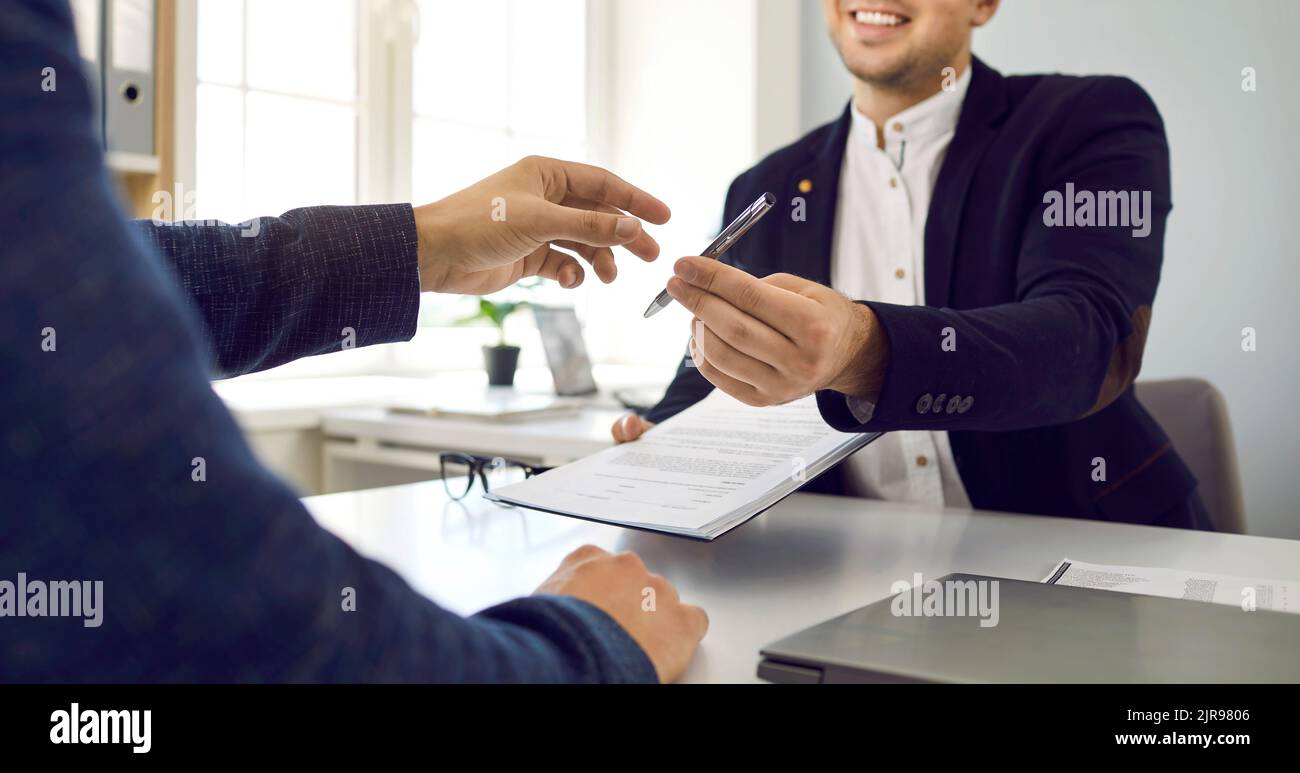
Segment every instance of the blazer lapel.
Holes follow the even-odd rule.
[[[968,191],[974,174],[985,151],[995,136],[997,123],[1008,107],[1003,77],[973,56],[972,61],[972,79],[957,127],[935,185],[927,218],[925,238],[925,301],[927,306],[944,307],[950,302],[952,275],[959,229]]]
[[[784,215],[792,218],[791,228],[781,230],[781,242],[777,252],[779,263],[797,266],[799,274],[810,280],[830,286],[832,243],[842,163],[851,121],[851,102],[839,119],[832,125],[824,140],[812,149],[809,159],[794,169],[786,183],[785,200],[790,202],[791,210]],[[800,213],[804,216],[802,221],[796,219]]]

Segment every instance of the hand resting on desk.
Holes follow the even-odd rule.
[[[585,545],[567,555],[557,570],[537,589],[536,593],[571,596],[592,604],[617,621],[642,648],[654,666],[661,682],[668,683],[681,678],[708,626],[708,617],[701,608],[682,603],[674,586],[661,576],[650,573],[636,553],[626,552],[612,555],[597,546]]]

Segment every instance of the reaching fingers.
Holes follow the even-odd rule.
[[[538,159],[552,172],[559,185],[548,186],[547,195],[552,201],[561,200],[567,195],[571,194],[585,199],[610,205],[654,224],[664,224],[672,214],[666,204],[608,171],[596,166],[551,159]]]
[[[520,227],[532,238],[540,242],[566,240],[593,246],[602,246],[606,247],[630,243],[644,233],[639,220],[634,217],[603,212],[596,210],[567,207],[540,200],[529,206],[521,216]]]
[[[609,247],[594,247],[578,242],[567,240],[557,240],[552,243],[561,248],[573,251],[588,261],[592,266],[598,278],[603,282],[607,284],[613,281],[617,275],[617,269],[613,252]]]
[[[563,287],[567,289],[575,288],[581,284],[585,274],[576,259],[569,255],[552,248],[548,245],[540,248],[525,258],[521,278],[533,276],[554,280]]]
[[[620,245],[644,261],[651,262],[659,256],[660,250],[658,243],[643,228],[640,233],[630,241]],[[581,209],[589,209],[622,216],[623,212],[609,205],[571,195],[559,203],[563,206]]]

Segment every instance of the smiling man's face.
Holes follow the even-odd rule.
[[[871,85],[887,88],[911,89],[922,84],[941,82],[943,68],[964,59],[969,50],[971,29],[986,23],[997,9],[998,0],[823,0],[823,8],[831,38],[846,66],[855,77]]]

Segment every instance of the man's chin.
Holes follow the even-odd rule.
[[[870,56],[859,56],[846,60],[846,67],[855,78],[869,84],[884,87],[897,86],[908,82],[916,75],[911,71],[912,67],[904,57],[900,56],[883,57],[874,55]]]

